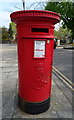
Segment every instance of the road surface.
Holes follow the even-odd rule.
[[[66,49],[58,49],[54,50],[54,56],[53,65],[56,69],[57,71],[58,69],[58,73],[60,73],[59,77],[62,73],[62,77],[65,77],[61,79],[67,78],[66,79],[66,81],[69,87],[71,87],[73,83],[73,88],[74,86],[74,82],[73,77],[74,75],[72,74],[73,72],[73,61],[74,55],[73,57],[74,50]]]

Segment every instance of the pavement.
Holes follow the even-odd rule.
[[[70,44],[65,44],[67,45],[60,45],[56,47],[58,48],[69,49],[74,49],[74,45]]]
[[[14,43],[14,45],[10,44],[1,46],[1,43],[0,45],[0,76],[0,107],[0,118],[2,118],[2,120],[8,120],[9,117],[10,119],[11,120],[15,120],[17,118],[19,120],[23,119],[36,120],[38,118],[45,120],[45,118],[49,118],[47,119],[50,120],[51,118],[55,119],[55,118],[59,120],[64,118],[67,119],[71,119],[73,118],[72,101],[72,93],[61,81],[53,72],[52,77],[52,88],[51,92],[52,94],[51,99],[51,103],[50,107],[46,112],[36,115],[31,115],[27,113],[21,111],[17,105],[17,99],[18,89],[17,91],[18,85],[17,87],[18,81],[18,72],[17,55],[17,47]],[[2,50],[1,48],[2,46]]]
[[[64,46],[63,49],[74,49],[74,46],[68,45],[69,46]]]

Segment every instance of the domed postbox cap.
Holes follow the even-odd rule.
[[[39,18],[43,18],[46,19],[46,17],[49,21],[49,19],[53,19],[52,23],[53,22],[55,24],[59,22],[60,20],[60,14],[54,12],[43,10],[22,10],[24,11],[19,11],[11,13],[10,17],[11,17],[12,22],[15,22],[16,23],[20,20],[26,20],[30,18],[35,18],[35,17],[39,19]]]

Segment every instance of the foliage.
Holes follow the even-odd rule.
[[[64,44],[67,40],[66,39],[68,39],[69,40],[70,38],[70,43],[71,41],[71,34],[72,36],[71,30],[70,30],[66,28],[60,27],[58,31],[55,30],[54,32],[55,36],[55,38],[60,39]],[[67,37],[68,37],[68,38],[67,38]]]
[[[74,3],[69,1],[70,2],[48,2],[45,8],[45,10],[47,10],[59,13],[60,15],[61,13],[61,18],[63,21],[63,27],[66,28],[66,27],[72,31],[72,38],[74,38]]]
[[[2,41],[2,28],[0,26],[0,44]]]
[[[6,43],[4,42],[8,40],[8,29],[4,27],[2,27],[2,43]]]
[[[13,39],[14,31],[15,33],[14,28],[14,23],[10,23],[9,26],[9,33],[8,31],[9,35],[9,38],[12,39]]]
[[[8,33],[9,33],[8,39],[12,42],[12,40],[16,39],[15,38],[16,30],[15,25],[12,21],[9,25],[9,29]]]
[[[9,38],[13,38],[13,32],[11,24],[9,26]]]
[[[66,39],[66,36],[71,37],[71,31],[66,28],[65,29],[62,27],[60,27],[58,31],[55,30],[54,34],[55,32],[55,37],[57,37],[59,39]]]
[[[10,23],[9,25],[9,29],[8,29],[5,27],[0,28],[0,44],[1,42],[2,40],[2,43],[11,43],[12,41],[15,37],[16,31],[15,24],[14,23]],[[2,39],[1,40],[1,38],[2,38]]]
[[[11,22],[10,24],[12,28],[13,34],[17,33],[16,32],[16,27],[15,23]]]

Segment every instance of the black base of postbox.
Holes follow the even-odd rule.
[[[42,102],[37,103],[33,103],[27,102],[20,98],[20,96],[18,96],[18,105],[21,110],[27,113],[32,114],[38,114],[46,111],[46,109],[47,111],[50,105],[50,98],[49,98],[46,100]]]

